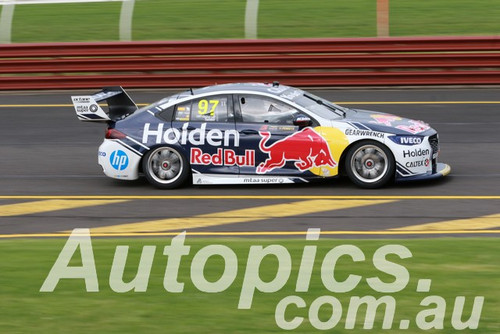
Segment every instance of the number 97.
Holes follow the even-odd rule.
[[[214,113],[216,108],[219,103],[219,100],[212,100],[208,101],[204,99],[199,101],[198,106],[198,113],[201,115],[205,115],[209,112],[210,116],[214,116]]]

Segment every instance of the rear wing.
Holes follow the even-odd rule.
[[[76,96],[71,97],[78,119],[82,121],[95,121],[99,122],[114,121],[124,118],[136,111],[138,107],[128,95],[122,87],[118,86],[114,87],[105,87],[99,92],[92,95]],[[103,109],[101,105],[97,103],[101,101],[107,101],[107,108]]]

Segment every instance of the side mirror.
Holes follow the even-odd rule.
[[[293,123],[295,126],[304,127],[310,126],[312,123],[312,119],[307,116],[300,114],[302,115],[298,115],[294,118]]]

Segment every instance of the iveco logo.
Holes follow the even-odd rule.
[[[390,138],[396,143],[402,145],[407,145],[409,146],[414,145],[418,145],[422,143],[423,141],[423,137],[417,136],[391,136]]]
[[[418,137],[408,137],[404,136],[406,137],[400,137],[401,144],[407,144],[414,145],[419,144],[422,142],[422,138]]]

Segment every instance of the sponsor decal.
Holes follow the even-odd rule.
[[[90,103],[90,97],[84,97],[78,96],[80,97],[73,97],[73,103]]]
[[[305,171],[314,167],[329,166],[334,167],[338,164],[334,160],[326,140],[312,128],[305,128],[300,131],[292,134],[268,146],[266,145],[271,136],[270,132],[262,131],[258,131],[262,138],[259,143],[259,147],[261,151],[269,155],[265,162],[261,163],[257,168],[256,173],[263,174],[284,166],[287,161],[295,161],[295,167],[301,171]]]
[[[430,129],[430,127],[426,122],[412,120],[408,120],[407,124],[398,125],[394,127],[412,134],[416,134]],[[373,114],[369,115],[375,120],[370,122],[380,124],[387,126],[393,126],[393,122],[401,121],[404,120],[400,117],[392,115],[380,114]]]
[[[405,145],[409,146],[418,145],[422,143],[423,141],[423,137],[417,136],[390,136],[389,138],[394,142],[400,145]]]
[[[152,125],[149,123],[145,123],[143,133],[142,141],[145,145],[152,136],[156,144],[164,143],[169,144],[180,144],[185,145],[188,143],[195,146],[202,146],[207,144],[211,146],[230,146],[239,147],[239,133],[233,129],[222,131],[219,129],[212,129],[206,132],[206,123],[201,124],[201,127],[188,131],[189,123],[184,123],[181,130],[174,128],[169,128],[164,131],[164,123],[161,123],[156,126],[156,129],[152,129]]]
[[[190,159],[191,164],[196,165],[204,165],[227,166],[231,166],[236,165],[240,167],[246,166],[253,167],[255,166],[255,150],[245,150],[245,155],[238,155],[233,151],[235,150],[218,148],[215,154],[204,153],[200,148],[195,147],[191,148]]]
[[[102,115],[98,116],[97,114],[102,111],[98,105],[95,101],[92,96],[77,96],[72,98],[75,110],[79,117],[89,117],[92,119],[99,119]]]
[[[403,153],[403,158],[416,157],[426,156],[430,154],[430,150],[428,149],[424,149],[418,148],[420,149],[410,150],[404,150]]]
[[[281,131],[286,131],[290,132],[293,131],[298,130],[298,126],[288,125],[269,125],[265,124],[267,125],[262,125],[259,130],[260,131],[274,131],[272,132]]]
[[[104,156],[106,156],[106,152],[102,151],[98,151],[98,156],[106,157]]]
[[[97,105],[93,104],[89,106],[90,101],[84,101],[82,100],[86,100],[82,98],[75,98],[74,100],[78,99],[82,101],[75,102],[74,101],[75,105],[74,105],[76,113],[81,113],[96,112],[98,109]]]
[[[392,124],[393,122],[402,120],[402,118],[397,116],[386,114],[371,114],[370,116],[375,120],[370,122],[372,123],[381,124],[387,126],[392,126]]]
[[[332,174],[330,170],[328,168],[322,167],[320,169],[320,175],[325,176],[330,176]]]
[[[119,171],[121,171],[127,168],[129,161],[129,159],[127,155],[124,151],[120,150],[116,150],[111,153],[109,161],[110,161],[111,166],[115,169]]]
[[[425,167],[429,166],[430,161],[428,160],[430,159],[424,159],[426,160],[421,160],[406,162],[405,166],[409,168],[420,167],[426,166]]]
[[[243,181],[244,183],[248,183],[257,184],[257,183],[264,184],[280,184],[285,182],[285,178],[254,178],[250,177],[248,178],[244,178]]]
[[[98,106],[95,104],[91,104],[89,108],[89,111],[93,113],[97,112],[98,110]]]
[[[430,126],[426,123],[419,121],[409,120],[410,125],[398,125],[397,128],[406,131],[410,133],[415,134],[426,131],[426,130],[430,129]]]
[[[374,137],[377,138],[384,138],[384,134],[385,133],[368,130],[350,129],[346,129],[345,132],[346,135],[351,136]]]
[[[176,110],[175,119],[177,121],[189,121],[190,119],[191,107],[190,105],[186,105],[184,106],[178,106]]]

